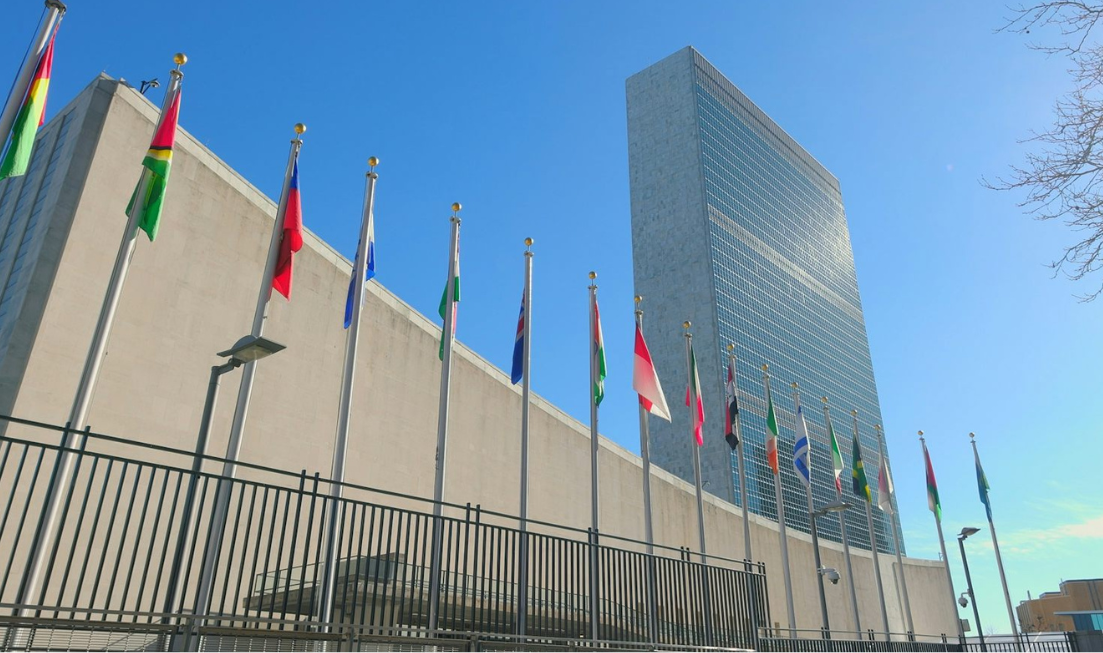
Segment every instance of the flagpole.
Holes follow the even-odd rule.
[[[784,514],[783,494],[780,479],[780,470],[773,473],[774,481],[776,505],[778,516],[780,549],[781,548],[784,577],[789,633],[790,638],[796,638],[796,625],[794,604],[787,543],[787,538]],[[768,364],[763,364],[761,369],[764,373],[763,377],[768,407],[772,402],[770,383],[770,376],[768,372]],[[777,437],[780,441],[780,432]]]
[[[591,471],[591,508],[592,516],[591,525],[590,572],[589,577],[591,637],[595,642],[598,638],[598,579],[597,575],[598,557],[599,507],[598,495],[599,485],[598,462],[599,446],[598,423],[598,407],[596,391],[598,381],[598,353],[595,349],[596,343],[596,306],[597,286],[594,281],[598,275],[592,270],[588,275],[590,280],[589,291],[590,308],[589,313],[589,332],[588,336],[590,363],[590,419]]]
[[[330,479],[330,496],[326,520],[325,545],[325,560],[323,570],[323,581],[319,616],[325,633],[330,631],[339,562],[341,525],[343,521],[343,508],[341,504],[349,435],[352,399],[363,299],[363,290],[365,273],[371,248],[369,240],[374,208],[374,193],[378,175],[374,170],[379,162],[377,156],[368,159],[369,170],[366,174],[366,188],[358,243],[362,244],[358,249],[352,272],[354,290],[352,298],[353,306],[350,325],[346,337],[346,345],[338,419]]]
[[[528,553],[527,521],[528,497],[530,397],[531,327],[533,253],[530,248],[534,241],[526,237],[524,257],[524,309],[522,335],[522,415],[520,477],[520,505],[519,514],[520,536],[520,557],[518,575],[518,634],[523,637],[526,633],[527,607]]]
[[[957,602],[957,596],[955,591],[943,534],[941,523],[941,518],[939,512],[931,510],[935,517],[937,533],[938,535],[942,558],[946,573],[951,602],[960,641],[964,644],[965,638],[965,633],[958,613]],[[925,466],[930,456],[925,444],[924,432],[920,429],[918,433],[922,448],[925,455],[924,460]]]
[[[4,152],[19,111],[28,92],[28,88],[35,70],[56,25],[64,15],[67,8],[65,4],[59,0],[45,0],[47,11],[40,25],[27,56],[18,72],[11,92],[0,116],[0,154]],[[81,430],[74,425],[74,430]],[[166,99],[171,94],[166,93]],[[169,105],[165,104],[163,109]]]
[[[877,586],[883,625],[886,641],[891,641],[890,629],[879,562],[877,539],[872,515],[871,498],[863,497],[865,505],[873,562],[874,573]],[[851,413],[853,420],[853,430],[856,444],[860,447],[859,435],[858,412],[855,408]]]
[[[131,207],[90,345],[68,422],[72,428],[65,433],[63,448],[59,452],[52,481],[48,488],[40,521],[36,532],[17,603],[32,603],[44,588],[40,587],[47,555],[54,537],[63,498],[72,480],[74,457],[73,452],[78,446],[78,435],[86,426],[89,409],[124,285],[137,242],[138,224],[143,202],[135,201]],[[163,101],[158,127],[179,89],[183,75],[179,68],[187,62],[187,57],[181,52],[173,56],[177,67],[170,72],[171,79]],[[150,171],[144,167],[134,198],[143,198],[150,180]]]
[[[744,443],[741,428],[740,416],[737,409],[731,416],[733,432],[737,440],[736,450],[737,456],[743,527],[745,552],[744,559],[749,562],[753,560],[752,553],[752,544],[749,517],[749,508],[747,496],[744,450]],[[729,343],[727,348],[734,395],[734,401],[738,407],[738,394],[735,347],[734,343]]]
[[[707,564],[707,557],[703,508],[703,495],[700,459],[700,446],[696,443],[697,421],[698,417],[697,406],[698,397],[695,385],[694,372],[692,361],[692,335],[688,330],[692,327],[691,322],[687,320],[683,324],[686,347],[686,360],[687,368],[689,407],[692,443],[698,522],[699,546],[700,555],[702,564]]]
[[[1013,634],[1018,642],[1019,640],[1019,632],[1015,618],[1007,584],[1005,572],[1001,557],[995,528],[990,506],[990,496],[986,504],[986,508],[997,565],[999,571],[1006,605]],[[982,469],[975,439],[975,433],[969,433],[971,445],[973,449],[978,469]],[[985,494],[987,498],[987,488]]]
[[[807,498],[810,524],[810,530],[813,536],[813,547],[815,571],[818,589],[818,595],[821,611],[823,637],[830,639],[830,625],[828,611],[821,572],[822,565],[818,543],[816,516],[816,512],[811,483],[811,436],[805,423],[804,429],[806,440],[808,468],[807,466],[808,476],[805,486]],[[791,383],[797,420],[803,419],[800,397],[799,384],[795,381]],[[796,448],[794,448],[794,466],[796,461]]]
[[[650,642],[655,643],[658,637],[657,591],[655,583],[655,572],[653,522],[650,479],[649,430],[648,413],[641,400],[639,404],[640,442],[642,463],[645,540],[647,544],[646,550],[648,555],[648,596],[649,608],[648,613]],[[636,325],[641,334],[643,330],[643,312],[640,306],[643,296],[635,295],[635,311]]]
[[[898,532],[898,522],[895,508],[890,511],[890,525],[892,532],[896,557],[900,580],[900,587],[902,595],[902,601],[907,623],[909,638],[914,637],[914,625],[902,556],[900,550],[900,542]],[[877,435],[879,448],[879,455],[886,471],[886,482],[891,478],[891,472],[888,466],[885,449],[882,426],[878,424],[874,427]],[[889,501],[891,507],[892,492],[890,491]]]
[[[438,629],[443,535],[442,514],[446,465],[446,451],[452,356],[455,337],[454,331],[456,279],[461,219],[458,214],[462,207],[460,203],[456,202],[451,205],[454,214],[450,217],[451,231],[447,282],[445,293],[446,298],[443,329],[443,346],[435,469],[434,494],[434,521],[430,573],[429,635],[434,637]]]
[[[232,492],[232,483],[237,471],[236,462],[240,454],[242,435],[249,404],[257,361],[249,361],[243,367],[236,406],[222,471],[215,491],[214,510],[210,530],[208,534],[199,585],[196,594],[195,614],[199,617],[204,617],[208,614],[210,597],[229,510]],[[273,223],[266,263],[262,275],[250,336],[261,337],[267,316],[268,305],[272,290],[272,280],[278,257],[280,239],[283,233],[284,219],[292,172],[302,145],[301,136],[306,127],[300,123],[295,126],[296,138],[292,140],[276,215]]]
[[[846,527],[845,511],[838,513],[845,560],[854,621],[855,632],[860,638],[861,634],[860,619],[854,579],[853,568]],[[822,397],[825,422],[829,434],[834,434],[831,422],[827,397]],[[840,503],[844,502],[841,486],[836,477],[836,491],[837,499]]]

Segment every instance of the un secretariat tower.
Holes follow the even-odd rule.
[[[851,545],[871,547],[864,507],[851,492],[850,467],[853,432],[851,411],[857,409],[865,465],[874,495],[874,514],[879,550],[892,551],[891,521],[876,508],[878,447],[874,426],[882,421],[839,181],[696,51],[689,46],[629,78],[626,85],[635,288],[643,300],[645,335],[674,413],[673,424],[650,417],[653,462],[693,482],[692,439],[688,410],[681,405],[686,369],[682,322],[691,319],[706,411],[705,446],[701,453],[704,490],[772,520],[777,520],[774,484],[765,456],[765,403],[761,365],[768,362],[781,431],[779,454],[787,527],[810,531],[806,493],[792,466],[794,405],[790,383],[798,381],[811,439],[812,481],[816,506],[835,501],[835,486],[821,397],[830,397],[832,421],[845,463],[843,497],[856,506],[845,514]],[[739,495],[737,458],[724,439],[723,383],[729,342],[735,345],[747,474],[747,498]],[[833,515],[818,520],[821,536],[840,540],[838,520]]]

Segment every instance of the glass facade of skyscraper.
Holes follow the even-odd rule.
[[[845,514],[852,545],[871,547],[863,502],[852,494],[850,472],[855,410],[866,472],[873,489],[875,526],[880,550],[892,551],[891,519],[876,508],[879,447],[874,425],[882,422],[839,182],[696,51],[686,48],[628,81],[630,160],[632,170],[634,251],[637,289],[653,308],[670,303],[695,316],[695,335],[712,349],[712,373],[719,377],[726,362],[725,344],[735,344],[747,473],[747,497],[740,496],[735,454],[722,445],[707,446],[702,456],[726,461],[715,467],[709,492],[729,487],[728,498],[758,514],[777,520],[774,479],[765,457],[765,395],[761,365],[768,364],[774,403],[781,421],[780,465],[787,526],[809,532],[809,500],[792,464],[795,423],[795,398],[792,383],[796,381],[811,441],[812,490],[817,508],[837,499],[822,397],[828,398],[833,426],[844,457],[843,498],[856,506]],[[690,283],[669,283],[661,269],[641,261],[652,258],[646,235],[664,221],[671,223],[675,239],[664,239],[665,256],[693,260]],[[655,161],[684,160],[691,171],[667,183],[701,184],[681,196],[680,202],[656,206],[654,177],[645,169]],[[684,441],[678,421],[668,426],[652,421],[657,462],[683,457]],[[691,114],[671,129],[652,134],[655,125],[664,123],[649,113]],[[838,520],[833,514],[817,521],[822,537],[841,540]],[[686,305],[685,286],[709,290],[690,294],[709,307]],[[660,337],[652,349],[677,349],[678,341]],[[714,406],[722,405],[719,383],[709,398]],[[658,355],[674,367],[677,351]],[[722,428],[716,419],[712,436],[715,440]]]

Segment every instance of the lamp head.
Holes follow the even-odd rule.
[[[975,527],[964,527],[959,534],[958,539],[964,540],[973,535],[981,531],[980,529]]]

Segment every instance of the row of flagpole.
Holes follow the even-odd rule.
[[[73,450],[79,445],[77,433],[83,429],[140,229],[155,239],[164,202],[180,108],[183,54],[177,54],[151,145],[143,162],[143,171],[127,211],[127,221],[74,402],[64,442],[31,547],[31,557],[19,591],[18,603],[33,603],[45,589],[40,586],[43,565],[56,531],[60,502],[72,480]],[[345,311],[346,352],[332,470],[320,617],[326,622],[332,617],[332,595],[341,522],[340,501],[348,442],[355,365],[365,283],[375,276],[374,203],[377,158],[370,158],[359,236]],[[440,356],[442,362],[434,489],[434,519],[430,582],[430,629],[436,629],[442,541],[441,510],[444,494],[450,379],[457,305],[460,298],[459,261],[460,204],[453,207],[448,272],[439,310],[443,320]],[[54,37],[66,6],[57,0],[45,0],[47,8],[0,119],[0,133],[12,135],[5,152],[5,161],[15,152],[30,159],[30,147],[16,141],[30,133],[31,144],[44,110]],[[298,160],[305,126],[298,124],[291,146],[250,335],[262,336],[273,288],[290,299],[293,255],[302,245],[302,217],[298,183]],[[230,501],[230,490],[241,448],[257,362],[249,361],[243,369],[222,476],[216,490],[215,510],[197,597],[197,616],[205,616]],[[643,313],[637,296],[635,360],[633,386],[640,398],[641,454],[644,466],[644,531],[649,553],[654,545],[649,475],[648,414],[670,421],[670,413],[642,333]],[[532,240],[526,239],[524,290],[514,362],[513,382],[522,381],[520,524],[523,561],[527,558],[526,547],[532,290]],[[591,537],[592,569],[596,570],[599,527],[598,410],[604,396],[605,354],[597,298],[596,273],[590,272]],[[700,555],[706,561],[705,533],[699,447],[703,444],[704,409],[689,323],[686,321],[687,403],[691,416]],[[779,426],[772,398],[768,366],[762,365],[767,406],[766,453],[774,479],[789,624],[796,627],[778,459]],[[734,345],[728,345],[725,436],[738,455],[746,560],[752,557],[742,433],[739,414]],[[889,631],[871,509],[872,499],[862,464],[856,411],[852,411],[854,432],[853,491],[865,500],[884,630]],[[810,446],[796,383],[793,384],[798,433],[793,465],[808,489],[810,513],[814,508],[811,495]],[[880,458],[878,507],[890,513],[897,561],[904,576],[892,503],[892,484],[883,448],[883,437],[877,425]],[[979,488],[986,509],[1013,630],[1015,624],[987,494],[987,484],[974,443]],[[937,489],[925,444],[929,499],[946,561]],[[839,516],[856,630],[861,629],[844,520]],[[824,397],[824,417],[832,442],[837,497],[841,499],[841,459]],[[597,574],[591,574],[591,629],[597,635]],[[905,581],[901,578],[903,606],[910,632],[913,626]],[[16,135],[11,123],[25,120],[34,129]],[[519,610],[518,628],[524,634],[524,609]],[[165,612],[170,612],[176,596],[169,596]]]

